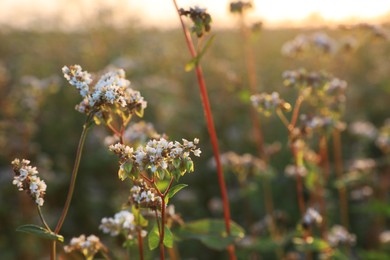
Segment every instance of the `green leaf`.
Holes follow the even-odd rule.
[[[208,247],[214,249],[218,250],[222,250],[226,248],[230,245],[238,241],[244,237],[244,229],[234,222],[230,221],[231,234],[229,235],[226,234],[225,224],[224,220],[212,219],[203,219],[187,223],[177,230],[176,234],[179,238],[186,239],[195,239],[199,240]]]
[[[156,223],[150,232],[149,231],[148,237],[148,241],[149,249],[152,250],[153,250],[158,247],[160,239],[159,236],[159,232],[157,224]]]
[[[22,232],[34,235],[45,239],[54,240],[61,242],[64,242],[64,237],[48,230],[42,227],[36,225],[30,224],[26,224],[28,225],[23,225],[18,227],[16,230],[18,232]]]
[[[168,192],[166,196],[166,198],[171,198],[178,192],[182,189],[188,186],[187,184],[178,184],[172,187],[171,188]]]
[[[171,171],[171,175],[174,177],[175,181],[178,181],[179,180],[181,176],[181,172],[180,169],[174,169]]]
[[[189,172],[193,172],[194,170],[194,166],[193,161],[189,159],[190,160],[186,160],[185,165],[186,163],[186,171]]]
[[[126,173],[129,174],[131,173],[133,167],[133,163],[129,161],[127,161],[123,164],[121,165],[123,166],[121,166]]]
[[[160,237],[158,227],[156,223],[149,233],[148,237],[149,249],[152,250],[153,250],[159,246],[160,241]],[[164,246],[171,248],[173,247],[173,237],[172,233],[168,227],[166,225],[164,228],[164,238],[163,242]]]
[[[140,226],[142,227],[146,227],[148,224],[148,220],[145,219],[142,215],[140,211],[140,209],[133,205],[131,210],[135,218],[135,223]]]
[[[215,35],[212,35],[208,40],[205,45],[204,47],[199,54],[195,57],[189,62],[185,65],[185,71],[188,72],[195,68],[199,63],[201,59],[204,55],[213,42],[215,38]]]
[[[118,178],[122,181],[126,179],[127,177],[126,172],[121,168],[119,168],[118,173]]]
[[[163,242],[164,246],[169,247],[167,248],[172,248],[173,246],[173,237],[172,233],[168,227],[166,226],[165,225],[164,232],[164,238]]]

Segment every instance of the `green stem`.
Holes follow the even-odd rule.
[[[229,203],[227,190],[224,178],[222,166],[220,158],[220,154],[218,144],[217,134],[215,129],[212,115],[205,82],[201,66],[198,63],[195,68],[197,78],[200,92],[208,130],[210,137],[217,168],[218,181],[221,192],[222,201],[223,203],[225,226],[227,235],[231,235],[230,220],[230,207]],[[173,0],[173,3],[179,16],[179,17],[186,42],[192,57],[193,58],[198,57],[192,41],[190,33],[186,27],[182,18],[180,14],[178,6],[175,0]],[[230,245],[228,248],[229,256],[231,260],[236,259],[234,245]]]
[[[41,208],[40,206],[37,206],[38,213],[41,220],[41,221],[45,227],[45,228],[51,232],[52,232],[52,231],[46,222],[44,218],[42,213]]]
[[[75,160],[73,169],[71,177],[71,180],[66,200],[62,213],[54,231],[57,235],[61,229],[67,215],[74,192],[77,175],[81,157],[84,145],[88,130],[91,125],[90,122],[93,117],[93,113],[90,113],[87,118],[86,122],[83,126],[83,130],[80,137]],[[56,241],[53,241],[52,245],[54,252],[56,248]]]

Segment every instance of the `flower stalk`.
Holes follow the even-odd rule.
[[[207,92],[206,85],[203,74],[203,72],[201,67],[198,62],[195,67],[195,70],[198,82],[201,97],[204,111],[206,119],[208,131],[210,136],[215,159],[217,168],[218,181],[221,192],[222,201],[223,203],[225,226],[227,235],[231,235],[230,220],[230,209],[227,191],[223,173],[222,166],[220,159],[220,154],[218,145],[217,136],[214,124],[209,100]],[[197,54],[189,31],[185,25],[180,13],[176,0],[172,0],[175,7],[179,17],[186,42],[188,48],[192,57],[192,58],[196,58]],[[235,253],[235,249],[233,245],[228,247],[230,259],[236,259]]]

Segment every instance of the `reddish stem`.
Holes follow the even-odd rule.
[[[201,66],[198,63],[195,68],[195,69],[200,91],[209,134],[211,139],[214,155],[216,161],[218,180],[219,186],[221,190],[221,195],[223,203],[225,226],[227,235],[231,235],[230,222],[230,208],[229,204],[227,191],[223,173],[218,144],[217,137],[215,129],[212,115],[209,101],[207,91]],[[174,5],[178,14],[184,34],[187,45],[191,54],[192,58],[195,58],[197,55],[196,51],[194,47],[190,33],[186,27],[182,18],[180,14],[178,6],[175,0],[173,0]],[[232,245],[228,247],[230,259],[236,259],[234,246]]]
[[[143,260],[144,259],[143,244],[143,239],[141,233],[141,232],[142,231],[140,227],[138,230],[138,242],[139,248],[140,260]]]

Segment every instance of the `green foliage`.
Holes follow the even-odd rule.
[[[64,242],[64,237],[48,230],[42,227],[35,225],[31,224],[28,224],[20,226],[16,229],[16,231],[26,233],[31,234],[38,237],[50,240],[55,240],[60,242]]]
[[[203,219],[195,221],[191,222],[188,222],[183,226],[178,229],[175,233],[179,238],[184,239],[193,239],[200,240],[203,244],[212,249],[221,250],[226,249],[226,247],[238,241],[244,237],[244,231],[242,227],[232,221],[230,222],[231,226],[231,234],[229,235],[226,234],[225,224],[224,220],[208,219]]]

